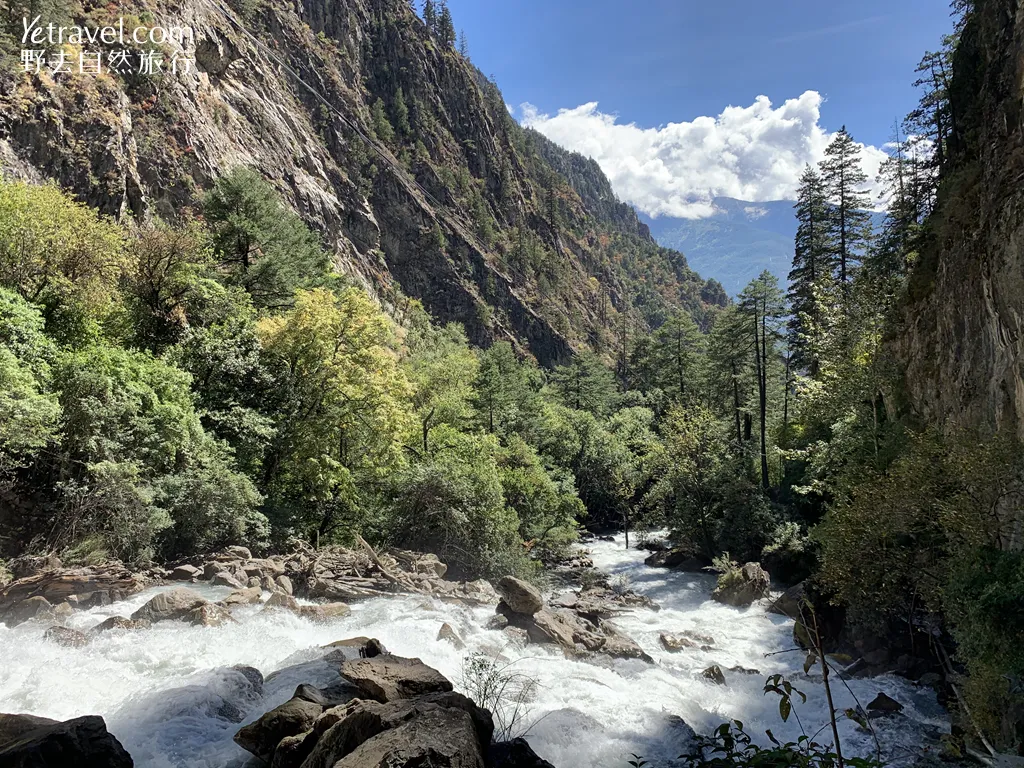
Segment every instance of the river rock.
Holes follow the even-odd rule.
[[[795,619],[799,619],[806,595],[804,582],[801,582],[783,591],[768,607],[768,612],[783,615]]]
[[[351,609],[347,604],[340,602],[332,602],[328,603],[313,605],[297,605],[294,610],[298,615],[315,622],[323,622],[347,616],[351,613]]]
[[[342,662],[340,669],[341,675],[354,683],[371,697],[382,702],[387,702],[435,692],[448,692],[453,690],[452,683],[439,672],[425,664],[419,658],[407,658],[390,655],[382,655],[369,658],[365,658]]]
[[[346,661],[350,661],[362,658],[372,658],[388,653],[387,649],[377,639],[362,637],[355,637],[332,642],[322,647],[330,652],[325,656],[325,660],[339,665]]]
[[[387,703],[356,700],[345,706],[326,711],[313,730],[322,732],[315,747],[303,764],[303,768],[410,768],[428,765],[449,768],[484,768],[481,746],[490,743],[493,727],[490,714],[460,694],[447,692]]]
[[[82,632],[74,629],[57,625],[58,626],[52,626],[45,631],[44,638],[59,645],[66,647],[76,648],[85,646],[90,639]]]
[[[243,581],[227,570],[223,570],[216,573],[211,579],[211,583],[216,586],[225,586],[237,590],[245,589],[247,585],[247,578]]]
[[[650,663],[654,662],[653,658],[648,654],[632,639],[623,633],[610,622],[601,621],[599,627],[605,640],[598,650],[603,654],[614,658],[637,659]]]
[[[282,574],[276,577],[274,581],[280,591],[286,595],[293,595],[294,591],[292,581],[287,576]]]
[[[711,597],[718,602],[737,607],[747,606],[756,600],[768,596],[770,587],[770,580],[769,575],[758,563],[748,562],[736,571],[719,579],[719,585],[712,593]]]
[[[446,622],[440,627],[437,637],[437,641],[444,641],[448,642],[458,649],[465,649],[465,644],[461,638],[451,625]]]
[[[502,614],[496,614],[489,618],[485,625],[485,629],[492,630],[501,630],[509,626],[509,621],[507,617]]]
[[[131,619],[119,616],[113,616],[103,621],[91,629],[90,632],[97,633],[115,629],[130,630],[134,630],[147,629],[151,627],[151,622],[147,619]]]
[[[248,605],[261,602],[262,592],[261,587],[257,586],[234,591],[221,601],[225,606]]]
[[[179,587],[156,595],[143,606],[132,614],[131,619],[136,620],[144,619],[154,623],[167,620],[184,619],[191,611],[209,603],[193,590],[183,587]]]
[[[283,738],[277,745],[270,763],[270,768],[300,768],[315,746],[317,739],[311,730],[303,733]]]
[[[55,617],[53,607],[45,597],[37,595],[20,601],[12,606],[4,615],[4,623],[9,627],[14,627],[30,620],[52,621]]]
[[[662,567],[691,572],[701,572],[712,562],[695,547],[687,545],[682,545],[668,550],[664,550],[653,553],[645,559],[645,564],[651,567]]]
[[[6,622],[10,613],[16,610],[19,604],[34,597],[42,597],[51,605],[58,605],[64,602],[73,603],[75,607],[86,608],[118,601],[141,590],[145,584],[143,578],[117,563],[103,566],[49,570],[11,582],[0,591],[0,618]]]
[[[551,764],[536,754],[525,739],[517,738],[510,741],[501,742],[492,744],[488,747],[487,758],[487,765],[491,768],[555,768]]]
[[[869,711],[878,712],[886,714],[895,713],[902,711],[904,707],[900,703],[893,699],[883,692],[879,692],[875,698],[866,706]]]
[[[0,747],[0,765],[17,768],[132,768],[133,760],[113,735],[107,731],[103,718],[96,716],[86,716],[63,722],[51,722],[22,733],[19,738]]]
[[[224,548],[217,556],[225,559],[247,561],[252,559],[252,555],[250,550],[243,546],[232,545]]]
[[[191,581],[201,576],[203,572],[198,568],[189,564],[184,564],[175,567],[170,573],[168,577],[170,580],[183,581]]]
[[[698,643],[680,633],[680,634],[662,632],[659,636],[659,642],[665,650],[672,652],[677,652],[687,648],[698,648]]]
[[[510,576],[505,576],[498,582],[497,589],[505,603],[513,612],[526,615],[533,615],[544,607],[544,601],[539,591],[530,584],[520,579]]]
[[[212,561],[205,564],[202,571],[204,580],[212,580],[218,573],[225,572],[229,572],[228,568],[224,563],[216,561]]]
[[[271,710],[252,723],[241,728],[234,736],[234,741],[245,750],[262,759],[267,760],[272,756],[279,742],[286,737],[298,735],[310,730],[324,708],[319,704],[300,698],[292,698],[287,702]]]
[[[702,677],[709,680],[718,685],[726,685],[726,680],[724,674],[718,665],[712,665],[704,670],[701,674]]]
[[[26,714],[0,714],[0,748],[21,738],[25,734],[37,728],[56,724],[58,721],[43,717]]]
[[[195,606],[184,615],[183,619],[194,626],[211,627],[217,627],[227,623],[235,623],[235,619],[230,614],[227,608],[218,605],[205,602],[203,604]]]

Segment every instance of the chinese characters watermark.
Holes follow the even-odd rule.
[[[36,75],[46,72],[52,75],[72,73],[97,76],[106,73],[151,76],[166,72],[174,75],[193,71],[196,61],[185,53],[187,48],[194,50],[194,36],[191,27],[138,26],[129,29],[121,17],[115,24],[102,27],[60,26],[53,23],[42,25],[41,16],[23,19],[21,66],[23,72]],[[173,46],[173,51],[165,52],[159,46]]]

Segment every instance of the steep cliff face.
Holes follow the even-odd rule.
[[[641,270],[624,268],[657,247],[617,200],[587,201],[540,154],[509,115],[499,92],[469,62],[427,29],[404,0],[236,0],[230,8],[219,0],[139,0],[119,7],[68,3],[75,22],[98,26],[129,14],[146,20],[147,26],[188,27],[195,33],[183,51],[197,62],[196,70],[156,76],[0,73],[0,166],[7,175],[36,179],[52,178],[111,216],[176,218],[221,174],[240,163],[258,168],[320,235],[339,265],[390,305],[404,295],[419,299],[439,320],[463,322],[472,340],[482,345],[506,337],[547,364],[563,361],[580,345],[602,346],[614,333],[616,314],[627,313],[641,323],[656,322],[670,305],[683,305],[701,317],[720,299],[678,256],[671,285],[646,283]],[[168,63],[176,49],[169,44],[163,51]],[[302,87],[290,68],[312,89]]]
[[[1024,437],[1024,175],[1024,4],[1018,0],[977,0],[962,34],[950,88],[953,134],[951,141],[952,168],[942,184],[938,208],[930,221],[930,240],[911,279],[911,299],[904,313],[904,326],[895,341],[897,358],[905,365],[904,385],[913,410],[928,423],[951,429],[962,427],[990,432],[1004,427]]]

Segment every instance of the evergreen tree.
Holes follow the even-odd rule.
[[[422,14],[425,25],[430,33],[436,34],[438,17],[436,7],[434,0],[424,0]]]
[[[551,384],[565,405],[576,410],[587,411],[596,415],[603,415],[609,411],[617,390],[613,374],[594,352],[585,351],[577,355],[570,364],[556,368],[551,375]]]
[[[834,271],[834,255],[829,233],[829,209],[823,179],[814,168],[807,166],[801,178],[795,210],[798,223],[792,269],[789,274],[791,311],[789,334],[790,344],[793,350],[793,362],[796,367],[808,370],[812,376],[816,374],[817,362],[809,352],[809,326],[818,315],[815,298],[815,287],[822,281],[832,281]]]
[[[458,50],[461,56],[468,59],[469,55],[468,42],[464,30],[460,30],[458,38]]]
[[[446,0],[441,0],[441,9],[437,24],[437,34],[444,46],[449,47],[454,47],[456,42],[456,34],[452,16],[447,4]]]
[[[694,394],[698,380],[699,362],[703,348],[703,337],[688,312],[676,312],[653,334],[652,355],[657,383],[668,397],[680,403]]]
[[[377,138],[385,144],[389,145],[393,143],[395,137],[394,130],[387,116],[383,102],[379,97],[374,103],[371,109],[371,120],[374,132]]]
[[[767,456],[767,420],[770,369],[777,360],[777,345],[781,337],[780,328],[785,312],[784,298],[776,277],[766,270],[746,287],[739,297],[740,312],[749,330],[753,351],[754,368],[757,386],[760,447],[760,466],[762,487],[767,489],[770,483]]]
[[[403,137],[408,137],[411,133],[411,128],[409,120],[409,111],[404,96],[403,90],[400,86],[396,92],[392,107],[392,111],[394,118],[394,125],[399,135]]]
[[[295,289],[314,285],[328,274],[329,261],[318,240],[297,214],[285,207],[274,189],[255,170],[239,167],[220,178],[203,200],[203,212],[211,228],[214,251],[229,284],[241,286],[249,293],[255,306],[262,308],[283,308],[291,305]]]
[[[870,205],[867,194],[861,190],[867,179],[860,165],[860,149],[843,125],[826,150],[826,156],[821,165],[821,172],[826,192],[831,206],[829,230],[839,271],[838,278],[840,283],[846,284],[870,237],[870,217],[867,210]]]

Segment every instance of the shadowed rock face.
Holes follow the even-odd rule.
[[[108,732],[102,717],[86,716],[63,722],[47,721],[30,730],[23,730],[15,740],[0,744],[0,765],[17,768],[131,768],[134,764],[132,759],[117,740]],[[0,739],[5,737],[4,731],[13,732],[11,726],[4,727],[4,718],[25,717],[0,715]],[[46,718],[32,718],[44,722]],[[23,722],[21,727],[28,726],[28,722]]]

